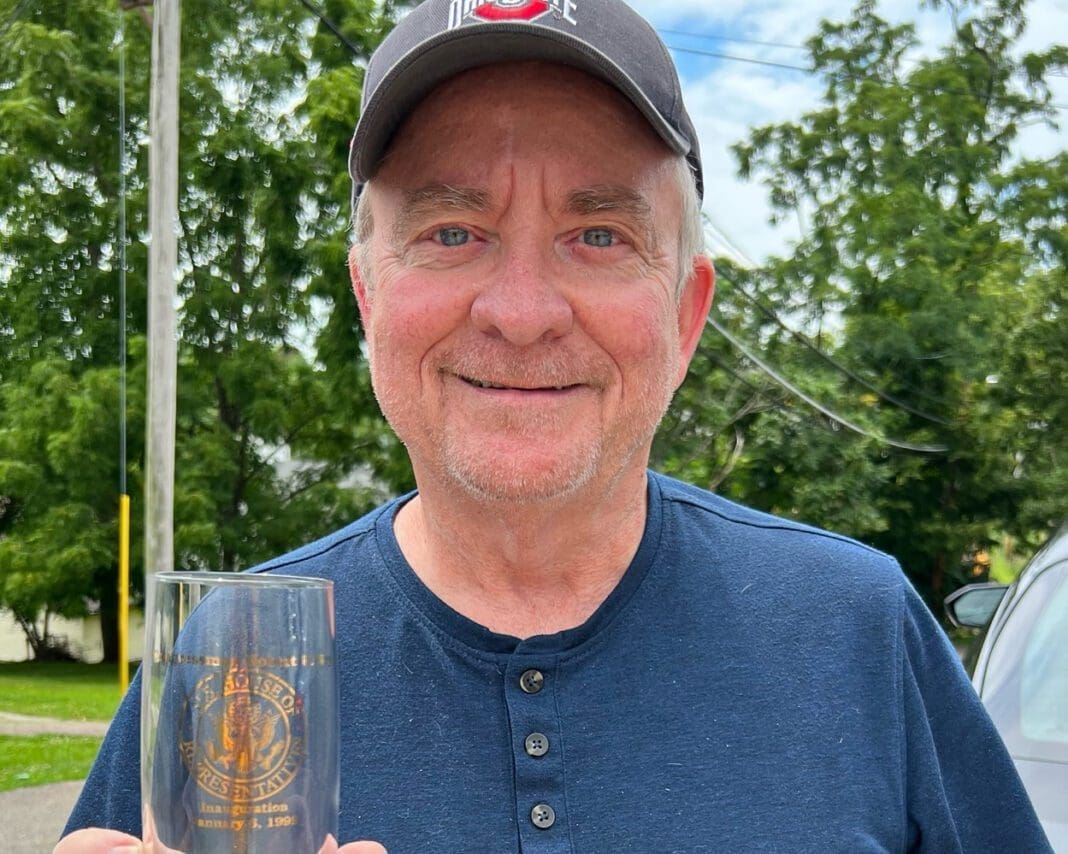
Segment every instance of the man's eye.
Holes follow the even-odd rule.
[[[583,231],[581,239],[584,244],[595,247],[603,248],[612,246],[615,241],[615,235],[611,230],[604,228],[590,228]]]
[[[470,238],[470,232],[466,229],[459,227],[446,227],[438,230],[436,235],[439,241],[443,246],[450,247],[460,246],[466,244]]]

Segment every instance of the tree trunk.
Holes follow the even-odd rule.
[[[100,624],[104,661],[111,663],[117,662],[119,650],[118,623],[118,595],[115,583],[103,585],[103,594],[100,601]],[[113,581],[115,577],[115,572],[109,572],[108,575]]]
[[[24,634],[34,659],[40,660],[45,647],[43,640],[34,619],[25,617],[15,612],[15,618]]]
[[[936,555],[932,565],[930,580],[932,595],[932,602],[936,602],[940,601],[945,585],[945,554],[940,552]]]

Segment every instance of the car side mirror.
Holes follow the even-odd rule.
[[[1008,589],[1008,585],[994,582],[972,583],[959,589],[947,597],[944,604],[950,620],[956,627],[983,628],[993,615]]]

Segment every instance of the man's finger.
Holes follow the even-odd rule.
[[[86,828],[74,832],[60,840],[53,850],[53,854],[140,854],[143,850],[140,840],[135,837],[113,830],[94,828]]]
[[[317,854],[387,854],[386,849],[377,842],[365,841],[350,842],[339,848],[333,835],[329,835]]]

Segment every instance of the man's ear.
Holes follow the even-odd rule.
[[[357,244],[353,244],[350,248],[348,255],[348,264],[353,291],[356,299],[364,326],[367,326],[370,316],[372,302],[367,284],[361,275],[358,260],[358,254],[361,247]]]
[[[686,281],[678,300],[679,362],[676,380],[676,387],[681,384],[685,377],[691,360],[704,330],[706,320],[713,301],[715,286],[715,272],[712,262],[707,256],[700,254],[693,257],[691,272]]]

